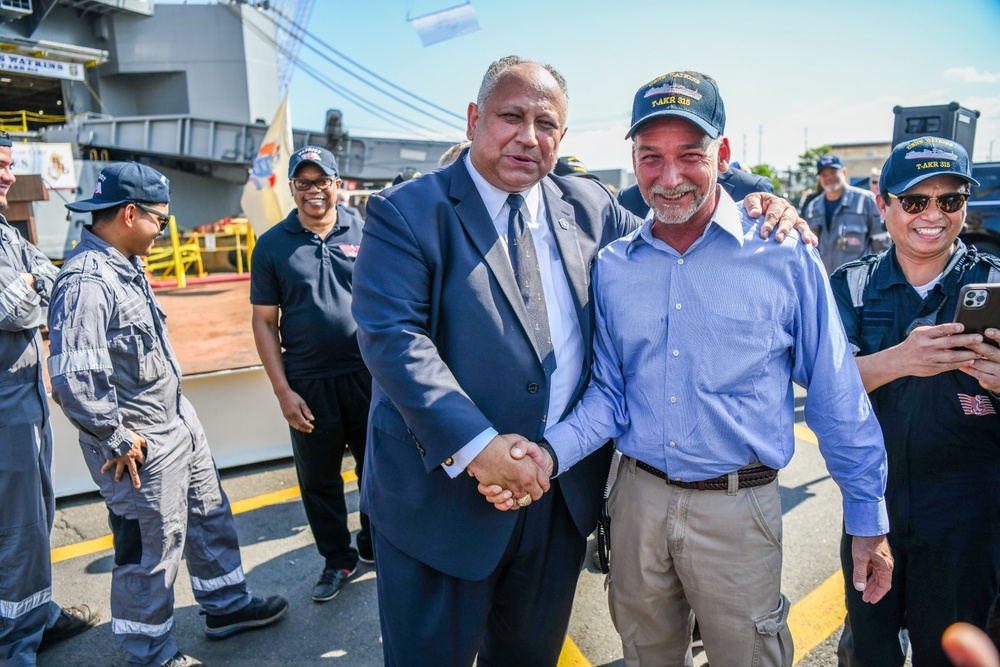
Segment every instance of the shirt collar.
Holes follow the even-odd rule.
[[[127,258],[118,250],[96,235],[87,227],[82,228],[79,246],[85,246],[89,249],[98,251],[105,256],[110,266],[118,273],[131,281],[144,272],[145,264],[140,256],[134,256]]]
[[[294,208],[290,213],[280,224],[289,232],[295,234],[295,233],[310,232],[301,223],[298,217],[298,209]],[[345,229],[350,228],[353,215],[343,204],[337,202],[337,221],[333,229]]]
[[[937,285],[947,296],[957,294],[966,266],[965,259],[967,255],[967,248],[960,238],[955,240],[956,247],[944,269],[940,280]],[[883,290],[895,285],[911,286],[898,261],[894,244],[887,253],[888,264],[887,271],[876,274],[876,285],[879,290]]]
[[[708,234],[713,226],[717,226],[734,238],[741,248],[744,242],[744,235],[740,208],[725,189],[717,185],[718,198],[712,218],[696,244]],[[649,244],[653,243],[652,227],[655,217],[655,213],[651,208],[642,226],[632,234],[632,239],[629,245],[629,250],[641,241]]]
[[[506,203],[510,193],[503,191],[489,183],[473,166],[469,151],[464,158],[465,165],[482,199],[491,220],[495,220],[498,216]],[[522,210],[526,222],[533,222],[540,219],[539,208],[541,204],[540,188],[537,183],[527,190],[519,193],[524,199]]]

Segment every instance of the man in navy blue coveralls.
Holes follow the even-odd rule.
[[[986,629],[997,596],[1000,573],[1000,432],[997,393],[1000,389],[1000,350],[952,322],[962,285],[1000,281],[1000,258],[980,254],[957,239],[964,222],[969,188],[978,184],[970,175],[968,157],[962,146],[943,139],[926,137],[896,146],[881,173],[878,206],[894,244],[888,251],[846,264],[833,274],[831,282],[862,378],[883,431],[888,457],[887,499],[890,527],[889,540],[896,563],[891,590],[877,605],[865,605],[850,585],[846,587],[848,618],[839,650],[841,666],[897,667],[905,663],[907,634],[913,650],[913,664],[919,667],[951,665],[941,647],[942,632],[959,620]],[[845,568],[851,564],[848,541],[841,548]],[[999,329],[986,329],[986,337],[1000,342]]]

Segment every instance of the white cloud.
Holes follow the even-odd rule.
[[[958,81],[968,83],[1000,83],[1000,73],[993,73],[986,71],[980,72],[974,67],[967,67],[963,68],[955,67],[945,71],[943,76],[947,80]]]

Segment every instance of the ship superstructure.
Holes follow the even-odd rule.
[[[28,144],[17,146],[19,184],[7,216],[55,260],[64,257],[77,239],[87,216],[68,215],[62,204],[90,190],[106,161],[133,159],[151,164],[170,178],[176,196],[170,209],[185,228],[240,214],[239,200],[248,169],[282,97],[280,82],[282,69],[287,73],[287,37],[277,26],[275,13],[267,3],[167,4],[144,0],[0,0],[0,127]],[[406,167],[429,172],[450,142],[354,137],[346,131],[340,111],[329,110],[321,131],[293,130],[295,147],[315,142],[336,152],[347,189],[379,189]]]

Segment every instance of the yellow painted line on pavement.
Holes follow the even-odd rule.
[[[844,581],[842,571],[838,570],[809,594],[792,606],[789,613],[788,624],[794,641],[795,649],[793,664],[797,663],[832,635],[843,622],[846,614]],[[818,441],[814,433],[804,424],[794,424],[795,439],[818,445]]]
[[[111,535],[106,535],[99,538],[52,549],[50,553],[52,564],[91,554],[113,548],[113,539]]]
[[[243,513],[299,498],[301,494],[299,485],[230,503],[234,515]],[[112,535],[106,535],[99,538],[52,549],[51,556],[52,564],[114,548]],[[567,636],[559,658],[558,667],[593,667],[585,657],[572,639]],[[354,470],[341,473],[345,483],[356,482],[358,478]]]
[[[585,657],[572,639],[567,635],[556,667],[592,667],[592,663]]]
[[[795,642],[795,655],[793,664],[797,664],[801,659],[831,636],[842,623],[845,613],[843,575],[839,570],[803,599],[793,605],[789,613],[788,623]],[[239,514],[301,497],[298,485],[231,503],[233,514]],[[106,550],[113,548],[112,535],[107,535],[96,539],[51,549],[52,562],[56,563]],[[592,667],[592,663],[586,658],[573,640],[567,636],[558,661],[558,667]],[[806,426],[795,424],[794,429],[796,439],[817,445],[816,436]],[[354,470],[342,473],[345,483],[358,481]]]
[[[794,424],[794,435],[797,440],[801,440],[818,446],[818,441],[815,435],[807,426],[800,424]]]
[[[50,553],[52,563],[56,563],[114,548],[112,535],[106,535],[98,538],[52,549]],[[300,497],[300,490],[298,486],[295,486],[237,501],[231,503],[232,512],[235,515],[298,498]],[[345,483],[357,482],[357,474],[352,470],[341,473]]]
[[[839,570],[818,587],[791,607],[788,623],[794,641],[795,653],[793,664],[797,663],[809,653],[832,635],[843,622],[846,612],[844,599],[845,595],[843,573]]]

